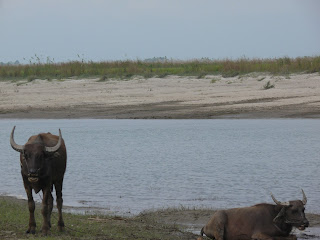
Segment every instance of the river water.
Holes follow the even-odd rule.
[[[171,207],[226,208],[252,205],[261,202],[272,202],[270,191],[281,201],[302,199],[301,188],[303,188],[308,198],[307,212],[320,213],[320,176],[320,120],[296,119],[252,120],[91,120],[84,119],[75,120],[1,120],[0,139],[1,156],[0,161],[0,194],[26,198],[20,173],[19,154],[10,147],[9,139],[12,128],[16,124],[15,141],[19,144],[24,144],[30,136],[42,132],[57,134],[60,127],[67,146],[68,161],[63,190],[64,204],[70,206],[103,208],[115,214],[136,214],[146,210]]]

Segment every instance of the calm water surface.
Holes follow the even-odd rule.
[[[261,202],[272,202],[269,194],[271,190],[279,201],[302,199],[301,188],[306,192],[308,199],[307,212],[320,213],[320,176],[320,120],[288,119],[284,120],[1,120],[0,139],[1,158],[0,179],[0,195],[8,195],[26,198],[20,173],[19,154],[10,147],[9,140],[11,129],[16,124],[15,139],[18,144],[24,144],[30,136],[42,132],[58,133],[60,127],[67,146],[68,161],[63,190],[65,205],[80,207],[101,207],[118,214],[136,214],[144,210],[171,207],[197,207],[224,208],[246,206]]]

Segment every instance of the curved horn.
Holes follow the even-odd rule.
[[[17,126],[14,126],[11,133],[10,139],[10,143],[13,149],[21,153],[22,153],[24,149],[24,145],[19,145],[15,143],[14,139],[14,135],[15,127]]]
[[[61,131],[59,128],[59,138],[58,142],[55,146],[51,147],[45,147],[46,152],[51,153],[56,152],[60,147],[62,142],[62,138]]]
[[[301,190],[303,195],[303,199],[302,202],[305,206],[307,202],[307,198],[302,188]]]
[[[271,196],[274,202],[278,205],[285,206],[289,206],[290,205],[289,202],[281,202],[277,200],[276,199],[271,192]]]

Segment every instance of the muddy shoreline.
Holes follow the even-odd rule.
[[[163,224],[176,225],[185,231],[190,232],[196,235],[199,235],[201,228],[205,225],[216,210],[212,209],[191,209],[180,207],[182,208],[172,208],[156,210],[147,210],[139,214],[139,216],[146,218],[154,219],[158,224]],[[297,235],[299,239],[318,239],[320,236],[320,214],[308,213],[307,211],[306,216],[310,223],[310,226],[304,231],[300,231],[297,229],[293,229],[293,234]],[[66,212],[74,214],[83,214],[88,215],[89,219],[92,219],[92,216],[99,216],[108,215],[109,210],[105,210],[100,208],[94,208],[86,207],[85,209],[80,207],[76,207],[64,206],[63,212]],[[0,200],[4,200],[21,205],[25,205],[27,210],[27,201],[23,199],[18,199],[14,197],[6,196],[0,196]],[[123,219],[130,218],[135,216],[120,216],[114,219]],[[36,208],[41,209],[41,204],[36,202]],[[53,211],[57,211],[55,205]]]
[[[168,76],[164,78],[154,78],[146,79],[137,77],[129,80],[114,79],[102,82],[98,78],[84,79],[42,80],[34,80],[30,83],[26,80],[0,82],[0,118],[9,118],[32,119],[36,118],[49,119],[87,118],[108,119],[216,119],[295,118],[320,118],[320,76],[318,72],[313,74],[301,74],[286,76],[275,76],[263,74],[251,74],[239,77],[227,78],[220,76],[206,76],[200,80],[194,77]],[[269,82],[275,86],[267,90],[263,87]]]
[[[207,222],[216,210],[214,209],[191,209],[182,207],[180,208],[154,209],[146,210],[138,215],[146,215],[156,217],[159,222],[167,223],[171,224],[175,224],[192,227],[193,226],[198,227],[202,226],[207,223]],[[106,215],[110,214],[110,210],[105,209],[101,208],[89,207],[81,207],[63,206],[63,211],[76,214],[93,215]],[[320,227],[320,214],[306,212],[306,216],[310,223],[310,227]],[[0,200],[5,200],[14,203],[27,206],[27,200],[23,199],[19,199],[15,197],[7,196],[0,195]],[[41,208],[41,203],[36,202],[36,208]],[[53,211],[57,211],[56,206],[55,205]],[[120,216],[123,217],[133,217],[132,216]]]

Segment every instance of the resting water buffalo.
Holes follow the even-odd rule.
[[[43,193],[42,208],[43,221],[42,232],[46,235],[51,225],[51,214],[53,206],[53,198],[51,193],[53,190],[53,185],[55,186],[57,206],[59,215],[58,223],[58,227],[61,232],[64,228],[64,222],[62,216],[62,205],[63,201],[62,196],[62,189],[64,174],[65,173],[67,156],[66,153],[66,148],[59,128],[59,136],[53,135],[50,133],[42,133],[37,135],[31,136],[25,145],[19,145],[14,142],[14,134],[15,126],[14,126],[11,133],[10,139],[10,143],[13,149],[20,152],[20,157],[21,173],[23,180],[25,190],[27,195],[29,211],[30,215],[29,220],[29,227],[26,233],[35,233],[36,224],[34,215],[35,205],[32,194],[32,188],[37,194],[41,189]]]
[[[261,240],[286,239],[289,235],[293,226],[303,230],[308,227],[309,223],[304,214],[305,207],[303,206],[307,203],[307,199],[302,189],[303,200],[297,200],[286,202],[278,202],[271,193],[271,197],[277,205],[263,203],[248,207],[217,211],[212,217],[205,227],[201,228],[201,235],[205,234],[208,238],[219,240],[242,240],[257,239]],[[294,235],[292,239],[296,239]]]

